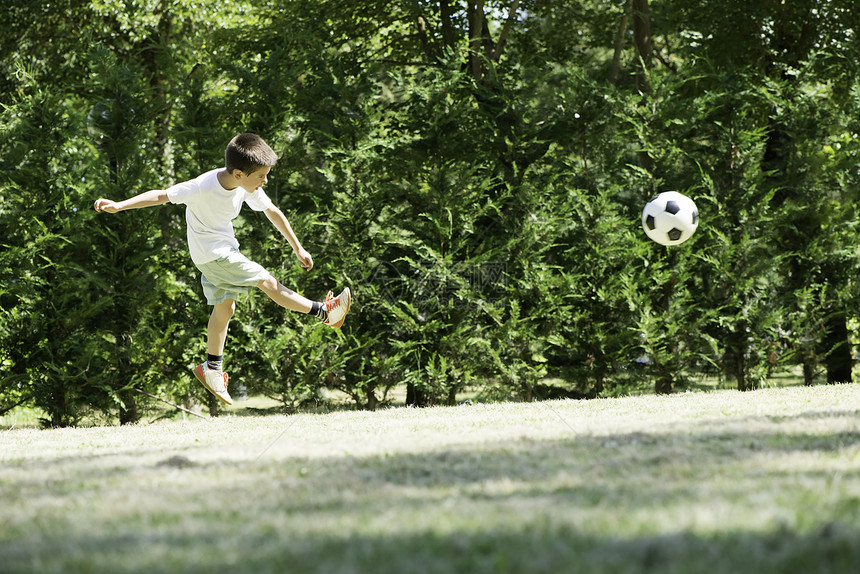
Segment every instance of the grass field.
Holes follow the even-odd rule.
[[[370,573],[611,572],[710,573],[860,572],[860,386],[843,385],[770,389],[747,393],[728,391],[581,401],[487,405],[285,416],[231,416],[134,426],[45,430],[13,428],[0,433],[0,572],[283,572]]]

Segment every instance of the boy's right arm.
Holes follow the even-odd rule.
[[[110,213],[116,213],[123,210],[140,208],[161,205],[169,201],[166,190],[151,190],[120,202],[116,202],[110,199],[100,198],[94,202],[94,207],[96,211],[104,211]]]

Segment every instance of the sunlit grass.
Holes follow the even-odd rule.
[[[454,407],[278,416],[229,416],[124,427],[3,431],[0,448],[0,570],[15,572],[199,571],[308,572],[843,572],[860,570],[860,427],[860,392],[856,385],[774,388],[745,394],[732,391],[522,404],[477,404]]]

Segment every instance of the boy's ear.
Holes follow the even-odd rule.
[[[232,171],[230,175],[237,180],[240,179],[246,175],[243,171],[237,168]]]

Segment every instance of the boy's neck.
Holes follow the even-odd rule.
[[[225,169],[220,170],[217,174],[217,178],[221,186],[225,189],[229,191],[235,190],[239,185],[237,179]]]

